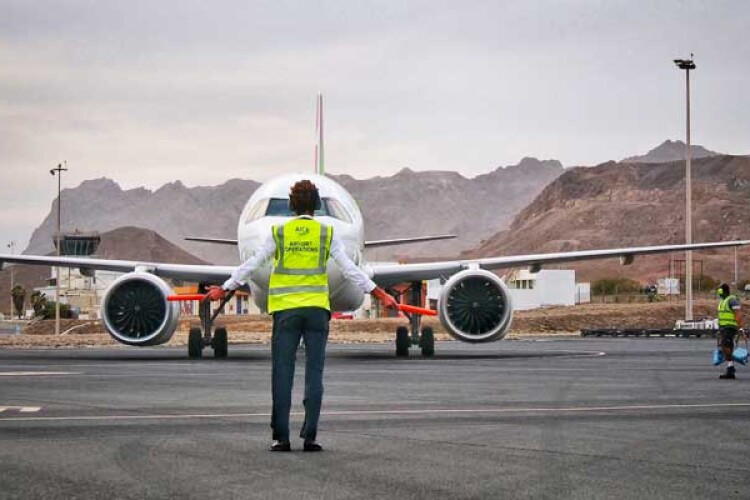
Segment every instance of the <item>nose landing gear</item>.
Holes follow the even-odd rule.
[[[234,291],[230,291],[220,303],[215,312],[211,315],[211,305],[209,301],[201,301],[199,308],[199,315],[201,322],[201,327],[193,327],[189,330],[188,343],[188,357],[191,359],[197,359],[202,357],[203,349],[210,346],[214,351],[214,357],[221,359],[226,358],[228,354],[228,334],[226,328],[218,327],[213,333],[213,323],[217,316],[222,312],[225,305],[234,295]],[[199,288],[199,293],[205,293],[205,289],[202,284]]]
[[[405,358],[409,356],[409,350],[412,345],[419,346],[423,357],[427,358],[434,357],[435,353],[434,342],[434,330],[430,327],[421,327],[421,321],[422,317],[420,314],[404,312],[409,320],[410,327],[401,326],[396,329],[396,356]],[[413,282],[411,288],[411,304],[422,304],[422,282]]]

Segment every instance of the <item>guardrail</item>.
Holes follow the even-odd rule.
[[[0,334],[20,334],[21,330],[21,326],[19,324],[11,323],[0,323]]]
[[[695,337],[695,338],[708,337],[714,338],[717,334],[717,330],[709,329],[657,329],[635,328],[624,328],[622,329],[582,329],[580,336],[585,337],[664,337],[686,338]]]

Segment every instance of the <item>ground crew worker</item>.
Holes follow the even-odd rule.
[[[730,293],[730,286],[723,282],[716,291],[719,298],[718,313],[719,333],[717,337],[717,346],[721,351],[726,361],[726,372],[719,377],[722,379],[735,379],[735,373],[734,362],[732,355],[735,340],[741,328],[740,309],[740,301],[736,296]],[[743,330],[743,335],[746,341],[747,337]]]
[[[329,256],[335,260],[346,277],[358,285],[363,292],[375,295],[385,307],[397,308],[396,300],[373,282],[366,274],[349,259],[340,240],[335,235],[332,228],[313,219],[314,211],[320,208],[321,200],[316,186],[308,180],[301,180],[291,187],[289,207],[298,216],[282,225],[274,226],[265,243],[253,256],[241,265],[223,285],[210,287],[206,299],[221,300],[226,291],[233,290],[245,284],[249,274],[274,256],[273,268],[268,287],[268,312],[273,315],[272,346],[272,392],[273,404],[271,421],[272,439],[269,451],[291,451],[289,421],[297,347],[303,337],[306,350],[304,405],[305,419],[300,433],[304,451],[322,451],[322,446],[317,441],[317,431],[323,392],[323,372],[330,317],[328,282],[326,266]]]

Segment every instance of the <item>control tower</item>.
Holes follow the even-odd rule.
[[[59,239],[60,245],[60,255],[65,256],[72,256],[85,257],[93,255],[97,250],[101,240],[100,236],[97,232],[89,233],[84,233],[77,231],[73,233],[65,234],[61,234]],[[58,241],[57,234],[52,237],[56,250]]]
[[[53,267],[50,284],[53,288],[58,277],[55,273],[59,269],[59,277],[61,294],[60,303],[71,305],[72,310],[84,315],[96,314],[98,307],[98,289],[96,277],[93,272],[82,273],[80,269],[75,268]],[[95,232],[87,233],[77,231],[70,233],[59,234],[60,256],[88,257],[95,254],[101,241],[100,235]],[[58,242],[58,235],[54,234],[53,239],[56,249]]]

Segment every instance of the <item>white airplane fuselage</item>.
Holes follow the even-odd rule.
[[[303,179],[310,180],[318,188],[322,205],[321,210],[316,212],[315,219],[333,228],[335,236],[343,243],[346,253],[355,264],[366,270],[364,266],[364,230],[362,214],[354,198],[339,184],[327,177],[311,174],[289,174],[272,179],[259,187],[247,202],[241,214],[237,231],[237,239],[240,259],[243,263],[260,247],[272,233],[272,226],[287,223],[293,216],[288,208],[289,193],[292,185]],[[363,304],[364,293],[353,283],[346,279],[332,258],[328,263],[327,270],[332,311],[348,311],[357,309]],[[251,274],[248,283],[255,303],[261,311],[267,311],[267,299],[268,285],[272,268],[272,259]]]

